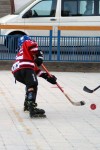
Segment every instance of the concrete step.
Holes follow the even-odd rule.
[[[96,72],[100,73],[100,63],[87,63],[89,62],[84,63],[83,61],[83,63],[79,62],[81,63],[77,62],[73,63],[74,62],[44,62],[44,64],[49,71],[52,72],[50,71],[61,72],[89,72],[98,73]],[[0,60],[0,71],[3,70],[11,70],[12,65],[14,61],[15,60]],[[6,48],[5,50],[5,55],[6,53]],[[41,67],[40,67],[41,69],[43,68]]]

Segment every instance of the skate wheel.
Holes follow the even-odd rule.
[[[46,115],[42,114],[37,114],[33,115],[30,115],[31,118],[46,118]]]

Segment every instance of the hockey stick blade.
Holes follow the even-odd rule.
[[[67,99],[70,101],[72,105],[77,106],[81,106],[85,105],[85,102],[83,101],[75,102],[71,100],[67,94],[63,92]]]
[[[83,90],[86,92],[91,93],[95,92],[94,91],[90,89],[85,86],[84,86]]]
[[[84,86],[83,90],[89,93],[93,93],[95,91],[100,88],[100,84],[99,86],[92,90],[85,86]]]

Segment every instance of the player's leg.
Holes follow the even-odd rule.
[[[35,102],[36,98],[36,96],[37,88],[33,87],[32,89],[32,87],[28,89],[27,96],[27,100],[28,108],[30,115],[30,117],[35,117],[41,116],[46,113],[45,112],[43,109],[37,108],[37,103]],[[30,89],[31,89],[31,90],[30,91]]]
[[[37,108],[36,98],[37,94],[37,92],[38,82],[37,77],[34,71],[30,69],[27,69],[25,77],[26,77],[25,81],[26,83],[27,91],[26,95],[27,95],[26,101],[27,101],[29,113],[30,113],[30,117],[35,117],[43,115],[43,114],[46,112],[42,109]]]

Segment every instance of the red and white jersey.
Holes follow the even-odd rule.
[[[33,41],[29,40],[26,40],[21,47],[19,51],[16,56],[16,59],[13,65],[11,71],[12,69],[12,73],[13,73],[23,68],[29,68],[33,69],[36,73],[40,73],[42,71],[35,65],[34,60],[36,57],[36,56],[38,53],[39,52],[37,43]]]

